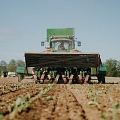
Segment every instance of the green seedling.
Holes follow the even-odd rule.
[[[0,114],[0,120],[3,120],[4,116],[3,114]]]
[[[4,108],[2,107],[4,106],[0,106],[0,109]]]
[[[40,90],[40,95],[42,96],[44,93],[44,89],[42,88],[38,89]]]
[[[2,93],[5,93],[5,87],[3,85],[1,89]]]
[[[93,101],[96,101],[96,98],[100,95],[98,94],[103,94],[104,92],[102,89],[101,91],[97,91],[93,94],[91,96],[93,99]]]
[[[115,101],[114,101],[112,97],[110,97],[110,102],[111,100],[112,106],[107,110],[111,111],[113,116],[113,120],[118,120],[118,118],[117,113],[120,112],[120,103]]]
[[[81,92],[79,88],[76,88],[76,92]]]
[[[92,91],[89,87],[88,89],[88,93],[92,92]]]
[[[48,101],[53,100],[53,98],[49,96],[46,95],[47,92],[52,88],[53,84],[48,84],[44,89],[42,88],[38,89],[40,90],[40,96],[39,97],[43,100],[47,100]],[[42,97],[44,98],[41,98]]]
[[[87,93],[87,98],[90,98],[90,94],[92,91],[89,87]]]
[[[89,107],[91,105],[96,105],[100,110],[100,106],[98,102],[93,101],[89,101],[88,103]]]
[[[100,92],[99,90],[99,94],[105,94],[107,93],[103,90],[107,90],[103,88],[102,87]]]
[[[54,99],[50,96],[48,96],[41,99],[43,100],[50,101]]]
[[[20,97],[18,97],[15,103],[16,108],[17,107],[21,104],[22,100],[22,98]]]
[[[72,90],[73,89],[74,89],[78,92],[80,92],[80,89],[75,86],[74,84],[70,84]]]
[[[25,99],[22,95],[21,97],[18,97],[15,102],[11,108],[9,106],[8,109],[10,113],[11,111],[10,116],[10,118],[8,119],[13,120],[14,119],[17,113],[21,113],[23,110],[24,109],[30,108],[29,107],[30,105],[29,100]]]
[[[30,93],[27,93],[27,99],[30,100],[31,96],[30,97]]]
[[[54,84],[48,84],[44,89],[42,88],[38,89],[40,90],[40,96],[45,96],[46,93],[51,89]]]
[[[96,99],[98,96],[98,92],[96,92],[90,96],[93,98],[93,101],[96,101]]]
[[[117,85],[115,92],[119,92],[119,87]]]
[[[101,114],[101,118],[104,120],[108,120],[107,117],[103,114]]]
[[[9,104],[8,109],[9,113],[11,113],[13,109],[14,106],[12,105],[11,107]]]
[[[10,115],[9,119],[12,120],[14,119],[18,111],[17,108],[15,108]]]
[[[71,85],[71,89],[75,89],[77,87],[73,84],[69,84]]]
[[[114,90],[111,86],[109,90],[109,91],[114,92]]]

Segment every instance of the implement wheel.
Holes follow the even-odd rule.
[[[102,76],[102,83],[105,84],[105,76]]]
[[[102,83],[105,84],[105,76],[103,75],[98,75],[98,83]]]

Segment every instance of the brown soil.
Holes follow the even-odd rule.
[[[13,120],[119,120],[120,118],[120,84],[81,84],[83,85],[77,84],[55,84],[51,86],[53,84],[34,84],[29,82],[27,83],[17,83],[17,82],[16,78],[0,78],[0,113],[3,117],[3,120],[9,120],[14,110],[12,107],[18,97],[23,97],[26,101],[26,103],[29,103],[29,107],[23,108],[21,112],[15,112]],[[44,94],[40,93],[42,92],[42,87],[44,92]],[[10,113],[8,108],[12,108]],[[20,104],[17,109],[18,110],[21,106]],[[30,95],[29,100],[28,98],[28,94]],[[24,106],[26,105],[25,103]]]

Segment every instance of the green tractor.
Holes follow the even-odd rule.
[[[45,45],[46,50],[42,52],[27,52],[25,53],[25,57],[26,67],[35,67],[38,72],[39,72],[43,70],[43,68],[47,68],[47,78],[57,81],[57,83],[61,83],[61,81],[64,81],[64,83],[69,83],[67,82],[74,83],[82,83],[78,80],[82,78],[84,82],[86,78],[89,84],[92,76],[91,72],[91,68],[96,68],[96,70],[95,77],[96,75],[98,79],[98,83],[105,83],[106,69],[106,67],[102,65],[100,54],[97,52],[84,52],[78,51],[75,47],[75,42],[77,42],[77,46],[81,46],[81,41],[76,41],[76,39],[74,33],[74,28],[62,28],[60,29],[47,29],[47,36],[46,41],[42,41],[41,44],[43,47],[46,42],[50,45],[46,46]],[[42,72],[41,73],[39,76],[40,80],[41,78]],[[86,75],[89,75],[87,79],[86,76]],[[72,78],[71,76],[72,74]],[[66,77],[66,81],[65,79]]]

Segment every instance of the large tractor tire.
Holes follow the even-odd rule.
[[[105,84],[105,76],[102,76],[102,83]]]
[[[98,75],[98,83],[106,84],[105,83],[105,76],[103,75]]]

